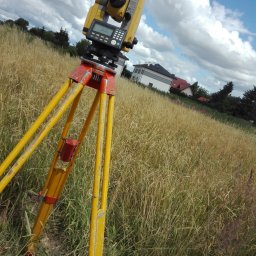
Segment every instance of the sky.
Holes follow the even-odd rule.
[[[256,1],[252,0],[155,0],[146,0],[144,11],[137,33],[138,45],[126,55],[130,59],[127,66],[132,70],[134,64],[151,63],[159,63],[172,73],[192,83],[198,81],[200,85],[210,92],[219,91],[228,81],[233,81],[235,88],[232,95],[240,96],[247,90],[251,89],[256,83],[256,24],[255,19]],[[22,17],[28,20],[32,26],[44,26],[49,30],[57,31],[62,27],[67,30],[73,43],[83,38],[81,31],[87,12],[94,1],[72,0],[0,0],[0,20]]]

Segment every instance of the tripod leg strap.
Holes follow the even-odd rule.
[[[54,205],[58,202],[58,198],[54,197],[46,196],[45,195],[44,200],[45,203]]]

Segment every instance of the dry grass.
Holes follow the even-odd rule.
[[[110,191],[105,253],[112,256],[143,255],[256,255],[255,242],[256,213],[255,200],[256,193],[252,170],[256,169],[256,136],[208,118],[204,115],[173,104],[168,99],[120,79],[118,83],[118,93],[116,105],[112,159]],[[43,42],[8,28],[0,27],[0,135],[1,161],[5,157],[29,126],[79,61],[59,54],[47,47]],[[95,121],[67,185],[62,200],[55,211],[46,230],[47,235],[39,249],[39,255],[86,255],[90,206],[92,172],[94,157]],[[38,207],[31,198],[29,191],[38,192],[42,185],[58,136],[60,128],[56,127],[1,197],[0,214],[0,255],[17,255],[25,244],[27,235],[25,217],[26,211],[32,223]],[[90,90],[84,95],[72,134],[75,135],[83,120],[93,94]],[[54,238],[55,243],[48,242]]]

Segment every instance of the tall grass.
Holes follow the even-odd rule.
[[[255,236],[256,219],[254,170],[256,166],[256,136],[221,123],[197,112],[172,103],[168,99],[146,89],[140,88],[123,79],[119,79],[112,152],[111,177],[105,248],[105,255],[117,256],[142,255],[162,256],[167,255],[256,255]],[[72,70],[79,64],[79,60],[59,54],[40,41],[20,32],[4,27],[0,27],[0,144],[1,151],[0,158],[1,162],[32,123]],[[93,170],[96,121],[95,120],[60,201],[50,219],[39,247],[39,255],[85,255],[88,247],[88,233]],[[51,133],[0,197],[0,255],[18,255],[26,244],[29,233],[28,223],[32,224],[38,209],[38,204],[34,199],[33,194],[38,192],[42,185],[59,136],[62,121]],[[94,92],[88,89],[82,99],[71,135],[76,136],[91,102]]]

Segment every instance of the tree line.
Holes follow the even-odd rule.
[[[201,103],[206,105],[220,112],[224,113],[240,118],[244,119],[253,123],[256,125],[256,86],[253,86],[253,88],[245,92],[242,97],[235,97],[230,94],[234,91],[234,86],[233,82],[229,82],[221,89],[217,92],[211,94],[205,89],[198,85],[198,82],[196,82],[190,86],[193,93],[192,99],[197,100],[202,97],[206,100]],[[175,93],[181,95],[179,91],[171,88],[169,93]]]
[[[87,47],[90,43],[88,40],[84,39],[81,40],[74,45],[70,45],[70,40],[68,32],[64,29],[62,28],[57,32],[46,30],[45,27],[40,28],[38,27],[33,27],[29,28],[29,22],[22,18],[20,18],[16,20],[11,20],[11,19],[4,21],[0,21],[0,25],[6,25],[11,27],[15,27],[19,29],[24,32],[28,33],[41,39],[49,43],[54,47],[61,50],[61,51],[65,53],[69,53],[71,57],[84,56],[86,52]]]

